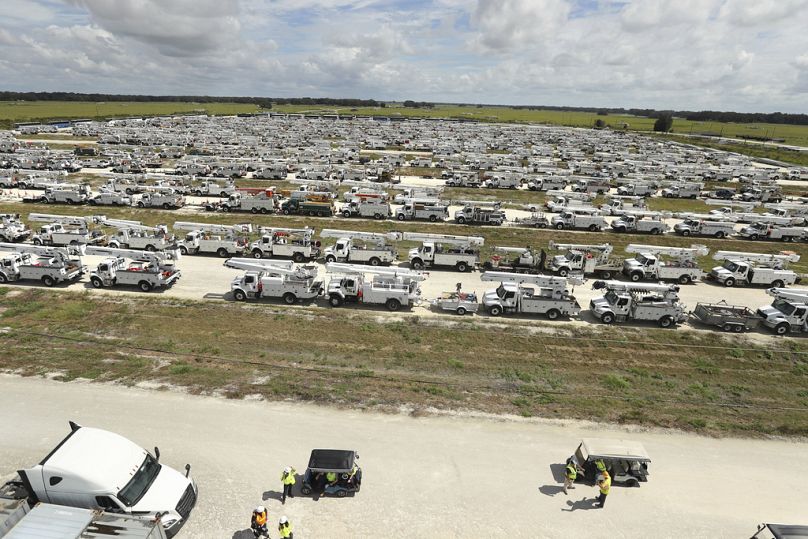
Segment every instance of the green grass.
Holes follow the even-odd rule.
[[[0,369],[31,375],[59,372],[64,380],[80,378],[131,384],[146,380],[178,385],[194,393],[219,393],[233,399],[256,393],[270,399],[293,399],[345,406],[376,406],[394,411],[405,405],[560,418],[575,418],[701,430],[716,434],[808,436],[807,349],[800,339],[772,340],[768,346],[733,335],[732,349],[744,352],[742,360],[727,352],[722,335],[632,327],[558,328],[547,332],[552,323],[514,320],[505,333],[498,324],[480,320],[454,324],[443,319],[378,316],[377,312],[348,309],[286,308],[270,305],[184,301],[169,298],[94,296],[63,291],[13,287],[14,295],[0,294],[0,326],[9,328],[2,336],[4,354],[0,354]],[[244,347],[245,327],[262,329],[248,332],[250,346]],[[93,316],[84,315],[91,303]]]
[[[257,112],[262,109],[256,105],[232,103],[154,102],[71,102],[49,101],[0,101],[0,126],[11,127],[13,123],[22,122],[82,118],[98,118],[163,115],[181,113],[205,113],[213,115],[226,115]]]
[[[673,135],[664,137],[667,139],[686,144],[738,153],[753,157],[770,159],[787,163],[804,166],[808,166],[808,152],[804,151],[802,152],[752,143],[736,143],[732,142],[724,143],[713,139],[701,137],[686,137]],[[808,146],[800,137],[787,143],[802,146]],[[790,127],[804,127],[808,130],[808,126],[787,126]]]

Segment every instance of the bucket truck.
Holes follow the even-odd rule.
[[[137,286],[144,293],[156,288],[168,287],[179,279],[181,275],[180,270],[175,267],[173,261],[179,259],[179,251],[167,251],[157,252],[107,247],[88,246],[85,250],[87,255],[95,255],[106,256],[90,274],[91,284],[96,288],[109,287],[119,285]]]
[[[621,213],[620,217],[612,221],[611,228],[616,232],[646,232],[655,235],[660,235],[669,230],[671,228],[663,221],[672,215],[668,212],[664,212],[633,210],[626,210]]]
[[[763,205],[768,211],[762,215],[768,215],[780,217],[788,217],[792,219],[790,224],[803,225],[808,219],[808,203],[791,201],[789,202],[783,202],[776,204],[767,203]]]
[[[401,240],[401,233],[397,232],[383,233],[374,233],[345,230],[323,229],[320,233],[321,238],[337,238],[335,245],[324,248],[323,253],[326,263],[338,262],[371,264],[371,266],[388,265],[397,259],[398,254],[395,248],[386,242]]]
[[[436,199],[420,198],[403,199],[403,205],[396,210],[396,219],[400,221],[409,220],[416,220],[420,219],[427,220],[431,222],[444,221],[449,215],[448,206]]]
[[[51,186],[46,188],[42,194],[31,197],[27,197],[23,198],[23,202],[36,202],[46,204],[62,203],[70,205],[87,203],[90,193],[90,189],[88,184],[63,184],[65,185]]]
[[[566,229],[585,229],[593,232],[602,230],[607,224],[605,219],[597,208],[587,207],[568,207],[558,215],[553,216],[550,222],[551,226],[559,230]]]
[[[486,271],[481,276],[481,281],[491,281],[500,282],[500,286],[495,289],[486,291],[483,296],[483,306],[491,316],[498,316],[504,313],[531,314],[544,314],[550,319],[556,319],[562,316],[576,316],[580,311],[580,306],[575,297],[567,290],[568,278],[554,276],[532,275],[493,271]],[[581,280],[568,280],[572,284],[581,284]]]
[[[718,251],[713,254],[713,259],[725,262],[720,266],[714,267],[707,276],[728,287],[739,285],[764,285],[778,288],[800,282],[800,278],[794,271],[786,269],[787,263],[799,261],[800,256],[792,252],[782,252],[778,254],[765,254],[725,251]]]
[[[213,197],[213,196],[225,198],[236,192],[235,184],[230,180],[223,185],[214,180],[205,180],[200,184],[192,187],[191,192],[198,197]]]
[[[732,235],[734,232],[734,222],[722,220],[717,216],[713,215],[707,215],[703,216],[694,214],[681,214],[684,220],[674,226],[674,232],[679,235],[684,236],[712,236],[719,239]],[[725,219],[731,216],[724,216]]]
[[[640,196],[612,195],[609,195],[606,202],[598,207],[605,215],[622,215],[631,210],[637,211],[646,209],[646,202],[644,197]]]
[[[606,324],[630,320],[647,321],[654,321],[665,329],[687,320],[686,306],[679,301],[678,292],[680,288],[676,285],[657,283],[629,283],[618,281],[596,281],[593,285],[594,290],[606,290],[603,296],[593,298],[590,302],[590,310],[594,316]]]
[[[168,187],[148,187],[149,191],[142,194],[136,204],[137,207],[144,208],[176,209],[185,205],[185,198],[176,192],[174,188]]]
[[[348,218],[353,216],[367,218],[373,218],[377,220],[385,219],[392,216],[390,204],[385,201],[378,198],[367,198],[357,197],[352,199],[348,202],[342,205],[340,212],[342,216]]]
[[[752,240],[778,240],[786,242],[796,242],[808,238],[808,227],[794,226],[779,226],[773,223],[763,221],[770,219],[781,219],[776,217],[768,217],[760,216],[760,221],[747,226],[742,227],[738,234],[739,237]]]
[[[82,264],[81,259],[72,255],[70,250],[66,248],[39,246],[27,244],[0,243],[0,250],[11,253],[0,258],[0,283],[11,282],[21,280],[37,280],[50,287],[60,282],[78,280],[86,271],[86,266]],[[80,255],[84,246],[78,246]]]
[[[330,263],[325,267],[329,273],[339,275],[330,280],[327,289],[327,293],[330,305],[336,307],[340,306],[347,302],[384,305],[391,311],[396,311],[403,307],[412,307],[414,303],[418,301],[421,293],[419,282],[425,280],[425,275],[421,272],[398,268],[374,268],[364,265]]]
[[[91,232],[88,228],[88,224],[96,221],[100,218],[96,216],[71,216],[47,214],[31,213],[28,217],[29,221],[48,223],[41,226],[38,231],[33,237],[33,244],[38,245],[49,245],[58,246],[88,244],[101,244],[106,240],[106,236],[97,230]]]
[[[687,284],[702,277],[703,272],[698,268],[696,258],[700,256],[705,256],[710,252],[705,245],[693,245],[689,248],[633,244],[629,244],[624,250],[628,253],[636,253],[636,257],[626,259],[623,263],[622,273],[632,281],[637,282],[645,279],[662,280],[674,280],[682,284]],[[673,259],[669,261],[662,261],[659,256],[667,256]]]
[[[461,201],[463,208],[454,212],[454,220],[459,224],[469,224],[492,225],[498,226],[504,223],[507,219],[504,211],[500,209],[500,202],[491,202]]]
[[[113,248],[136,249],[151,251],[160,251],[174,248],[176,244],[174,235],[170,234],[166,225],[147,226],[138,221],[100,218],[99,224],[117,229],[117,233],[108,240],[108,246]]]
[[[277,207],[277,203],[274,192],[268,189],[262,189],[252,194],[241,189],[231,193],[226,200],[220,203],[206,204],[205,209],[209,211],[236,212],[236,211],[267,214],[275,211]]]
[[[188,231],[184,239],[179,241],[179,247],[182,254],[216,253],[220,257],[225,258],[230,256],[243,254],[248,244],[249,238],[238,234],[248,234],[252,232],[252,225],[248,223],[231,225],[204,223],[184,222],[178,221],[172,226],[176,230]],[[223,236],[212,234],[225,234]]]
[[[403,232],[403,241],[422,241],[422,246],[409,250],[408,259],[411,268],[418,270],[428,267],[434,267],[438,266],[453,267],[458,271],[465,272],[475,267],[479,262],[480,247],[484,245],[484,238],[472,236],[460,236],[422,233]]]
[[[662,189],[661,196],[665,198],[685,198],[696,199],[701,193],[704,186],[703,183],[677,183],[679,184],[674,184]]]
[[[618,186],[617,190],[617,194],[623,196],[640,196],[638,197],[652,196],[658,190],[658,185],[652,182],[639,182],[632,179]]]
[[[491,249],[498,253],[507,253],[503,257],[498,254],[493,255],[490,260],[484,264],[485,270],[492,270],[519,273],[532,273],[537,274],[541,272],[543,268],[540,268],[540,253],[528,247],[523,248],[502,246],[495,246]],[[514,258],[506,258],[507,254],[515,254]]]
[[[252,242],[249,246],[249,251],[254,258],[259,259],[267,257],[290,257],[297,263],[318,258],[320,254],[320,242],[311,240],[315,231],[308,227],[300,229],[268,227],[260,227],[259,231],[262,235],[260,239]]]
[[[224,263],[225,267],[247,270],[242,276],[234,278],[231,283],[231,293],[236,301],[245,301],[249,299],[272,298],[282,298],[284,302],[291,305],[300,300],[311,300],[324,293],[322,280],[317,280],[317,267],[313,265],[296,267],[291,261],[278,261],[258,260],[246,258],[231,258]]]
[[[92,206],[104,205],[117,206],[132,206],[132,198],[129,196],[121,193],[101,188],[103,189],[100,192],[88,199],[88,203]]]
[[[31,236],[32,232],[20,219],[20,214],[0,214],[0,241],[12,243],[17,242],[22,242]]]
[[[792,332],[808,332],[808,289],[771,288],[765,292],[775,298],[771,305],[763,306],[757,309],[757,313],[762,319],[762,323],[780,336]]]
[[[561,212],[569,206],[587,206],[595,198],[595,194],[591,193],[579,193],[570,191],[558,190],[547,190],[547,199],[545,203],[545,209],[552,212]]]
[[[389,196],[387,192],[379,190],[374,187],[364,187],[360,185],[355,185],[343,193],[343,202],[347,203],[355,199],[375,199],[379,201],[384,201],[388,200]]]
[[[565,250],[566,254],[553,256],[548,267],[550,271],[564,277],[572,273],[581,273],[585,275],[595,274],[602,278],[607,279],[620,272],[624,261],[610,256],[614,248],[609,244],[569,244],[550,241],[549,248],[553,250]]]
[[[394,196],[394,202],[398,204],[404,204],[409,199],[416,199],[420,198],[429,199],[437,199],[442,193],[443,189],[439,187],[411,186],[404,185],[400,185],[396,188],[404,191]]]

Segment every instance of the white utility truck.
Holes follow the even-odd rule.
[[[242,276],[234,278],[231,282],[231,292],[235,300],[242,301],[249,299],[274,298],[282,298],[284,302],[291,305],[300,300],[311,300],[323,294],[324,290],[322,280],[317,280],[317,266],[313,265],[301,266],[296,266],[290,261],[280,261],[258,260],[247,258],[231,258],[224,263],[225,267],[246,270]]]
[[[495,289],[486,291],[483,296],[483,306],[491,316],[498,316],[504,313],[513,314],[544,314],[550,319],[556,319],[562,316],[568,317],[577,315],[580,311],[580,306],[574,296],[567,288],[568,284],[581,284],[582,280],[554,276],[530,275],[516,273],[492,271],[486,271],[481,276],[481,281],[489,281],[500,282],[500,286]]]
[[[685,305],[679,301],[678,293],[679,289],[677,285],[658,283],[629,283],[618,281],[596,281],[593,285],[593,289],[606,291],[603,296],[593,298],[590,302],[590,310],[595,317],[606,324],[630,320],[645,321],[655,321],[660,327],[668,328],[685,321],[687,317]]]
[[[187,231],[184,239],[178,242],[180,251],[184,255],[189,254],[214,253],[223,258],[243,254],[248,245],[249,237],[239,235],[252,233],[252,225],[248,223],[231,225],[204,223],[186,222],[176,221],[172,227],[176,230]]]
[[[250,244],[248,249],[253,258],[259,259],[267,257],[290,257],[297,263],[318,258],[320,254],[320,242],[313,239],[314,230],[307,227],[302,229],[270,227],[260,227],[259,231],[262,235],[260,239],[254,241]]]
[[[324,229],[319,233],[321,238],[336,238],[337,242],[333,246],[327,247],[322,251],[326,263],[338,262],[368,264],[372,266],[388,265],[397,259],[398,254],[395,248],[386,242],[401,240],[401,233],[397,232],[383,233],[374,233],[344,230]]]
[[[560,212],[570,206],[589,206],[591,202],[595,197],[595,193],[578,193],[570,191],[558,190],[549,190],[544,205],[547,210],[553,212]]]
[[[606,227],[607,223],[604,217],[597,208],[583,207],[576,207],[570,206],[559,214],[552,217],[549,225],[559,230],[566,229],[580,229],[592,231],[599,231]]]
[[[682,183],[672,184],[667,187],[662,189],[661,196],[667,198],[686,198],[695,199],[700,195],[704,185],[703,183],[688,183],[684,182]]]
[[[623,195],[609,195],[606,201],[598,207],[605,215],[622,215],[627,211],[633,210],[634,211],[646,209],[646,200],[643,196]]]
[[[158,252],[104,247],[87,246],[85,250],[86,254],[106,256],[90,274],[90,282],[96,288],[109,287],[121,285],[137,286],[142,292],[148,292],[156,288],[168,288],[180,278],[181,273],[174,263],[180,256],[179,251],[162,251]]]
[[[383,200],[375,198],[354,198],[341,206],[340,212],[345,218],[354,217],[373,218],[377,220],[382,220],[392,216],[390,204]]]
[[[663,221],[672,215],[668,212],[664,212],[633,210],[626,210],[616,219],[611,222],[611,229],[616,232],[649,233],[653,235],[660,235],[669,230],[670,226]]]
[[[679,235],[684,236],[712,236],[719,239],[730,236],[734,233],[735,222],[723,220],[717,220],[718,216],[713,216],[706,218],[700,218],[696,216],[688,216],[681,222],[674,225],[674,232]]]
[[[176,246],[176,239],[174,235],[170,234],[166,225],[147,226],[138,221],[130,220],[100,218],[97,222],[101,225],[117,229],[116,233],[108,239],[108,247],[152,251],[173,250]]]
[[[464,201],[462,208],[454,212],[454,220],[459,224],[493,225],[497,226],[501,225],[507,220],[505,212],[501,210],[499,202],[486,202]]]
[[[480,237],[404,232],[401,238],[406,241],[418,241],[422,242],[421,246],[410,250],[407,258],[412,269],[420,270],[426,267],[452,267],[461,272],[465,272],[475,267],[480,262],[480,247],[484,245],[484,238]]]
[[[553,256],[548,266],[550,271],[564,278],[572,273],[580,273],[584,275],[594,274],[604,279],[608,279],[621,271],[623,264],[622,260],[611,256],[614,248],[609,244],[576,244],[558,243],[551,240],[548,247],[552,250],[564,250],[566,254]]]
[[[66,248],[49,247],[26,244],[0,243],[0,251],[5,251],[11,253],[0,258],[0,283],[12,282],[20,280],[35,280],[40,281],[46,286],[51,287],[58,283],[77,280],[88,270],[79,257]],[[76,252],[80,255],[84,246],[78,246]]]
[[[107,190],[103,190],[88,199],[88,203],[93,206],[103,205],[114,206],[132,206],[132,200],[130,196],[117,192]]]
[[[419,283],[425,279],[425,275],[421,272],[398,268],[380,268],[363,265],[330,263],[326,267],[328,272],[337,275],[328,282],[327,291],[329,305],[336,307],[348,302],[368,304],[385,305],[389,311],[396,311],[403,307],[410,308],[420,299],[421,291]]]
[[[396,219],[400,221],[409,220],[427,220],[431,222],[444,221],[449,217],[448,206],[438,200],[425,198],[423,199],[406,199],[401,207],[397,208],[396,213]]]
[[[30,221],[48,223],[41,226],[31,239],[35,245],[46,245],[59,246],[89,244],[102,244],[106,241],[106,237],[101,231],[89,231],[88,224],[99,221],[100,216],[69,216],[48,214],[30,213],[28,219]]]
[[[763,320],[763,324],[780,336],[792,332],[808,333],[808,290],[804,289],[772,288],[765,292],[775,298],[771,305],[763,306],[757,309],[757,313]]]
[[[22,242],[29,238],[33,232],[21,220],[19,214],[0,214],[0,241],[9,243]]]
[[[792,252],[782,252],[778,254],[769,254],[727,251],[718,251],[713,254],[713,260],[724,261],[722,265],[713,268],[707,276],[727,287],[753,285],[764,285],[776,288],[780,288],[800,282],[800,277],[793,271],[786,268],[787,264],[800,261],[800,256]]]
[[[808,238],[808,227],[794,226],[781,226],[767,222],[763,222],[762,218],[758,222],[742,227],[738,234],[739,237],[752,240],[778,240],[786,242],[793,242],[802,241]]]
[[[492,255],[491,260],[485,263],[484,267],[488,271],[494,271],[520,273],[532,273],[537,274],[541,272],[540,261],[540,253],[529,247],[524,248],[504,246],[493,246],[492,248],[495,253],[504,253],[504,255],[496,254]],[[511,254],[516,255],[511,258],[507,256]]]
[[[649,279],[657,281],[664,280],[674,280],[682,284],[687,284],[699,279],[703,276],[702,270],[698,267],[696,257],[705,256],[710,252],[705,245],[692,245],[688,248],[634,244],[630,244],[624,249],[628,253],[636,253],[635,257],[624,260],[621,272],[633,282]],[[663,255],[672,259],[667,261],[660,260]]]
[[[144,208],[176,209],[185,205],[185,198],[179,194],[172,188],[167,187],[163,188],[153,187],[149,187],[150,191],[142,194],[136,204],[137,207]]]

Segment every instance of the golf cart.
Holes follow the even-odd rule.
[[[639,486],[639,482],[647,481],[650,458],[641,443],[623,440],[584,438],[574,454],[566,461],[574,463],[584,473],[579,473],[578,480],[584,481],[594,484],[599,473],[597,462],[601,460],[610,475],[614,484],[622,483],[628,486]]]
[[[804,525],[794,525],[772,524],[765,523],[758,526],[757,532],[753,535],[751,539],[801,539],[808,538],[808,526]]]
[[[326,449],[314,449],[311,453],[310,459],[302,481],[301,492],[304,496],[318,491],[324,495],[335,495],[339,497],[344,497],[349,493],[354,493],[360,491],[362,476],[362,470],[355,462],[360,457],[355,451]],[[335,474],[335,480],[329,482],[326,476],[330,473]]]

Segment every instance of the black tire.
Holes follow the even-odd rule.
[[[259,211],[258,208],[254,207],[249,211],[253,214],[258,214]],[[225,211],[227,211],[226,209]]]
[[[282,211],[283,215],[288,215],[290,214],[290,210],[288,209],[283,209]]]
[[[495,306],[490,307],[488,311],[490,315],[496,317],[501,315],[502,313],[502,307],[498,305],[493,305]]]
[[[674,195],[671,193],[669,193],[664,196],[667,198],[674,198]]]
[[[130,195],[130,197],[133,193],[133,190],[130,188],[126,188],[124,192],[125,192],[126,195]]]
[[[381,264],[381,260],[377,257],[373,257],[369,260],[369,264],[374,267],[380,266]]]
[[[683,230],[681,233],[682,236],[686,237],[690,236],[691,232],[688,230]]]
[[[784,287],[784,283],[782,280],[778,279],[771,283],[771,287],[774,288],[782,288]]]
[[[154,245],[148,244],[145,249],[146,251],[155,252],[157,251],[156,247]]]
[[[188,251],[187,247],[183,246],[180,246],[180,251],[181,255],[188,255]]]
[[[558,319],[561,315],[560,311],[557,309],[549,309],[546,314],[548,319],[553,320],[554,320]]]
[[[590,232],[594,232],[598,230],[598,226],[594,224],[590,224],[592,225],[589,225],[588,229]]]
[[[690,275],[682,275],[678,278],[678,282],[683,285],[685,285],[691,283],[692,279]]]
[[[309,495],[312,493],[312,489],[310,487],[304,486],[302,487],[301,488],[301,494],[304,495]]]
[[[138,284],[139,289],[144,292],[148,292],[152,290],[152,286],[149,282],[145,281],[140,281]]]
[[[630,280],[633,282],[638,282],[643,279],[643,274],[639,272],[634,272],[630,274]]]
[[[221,258],[227,258],[229,255],[228,250],[222,247],[217,250],[217,255]]]
[[[0,274],[0,283],[4,283],[8,282],[8,279],[5,274],[1,273]]]
[[[733,287],[735,283],[735,279],[730,277],[731,278],[727,278],[724,282],[725,287]]]
[[[342,212],[343,217],[348,218],[352,215],[351,214],[350,211],[346,211],[348,210]]]
[[[464,316],[466,313],[467,312],[465,308],[461,306],[456,309],[456,313],[461,316]]]
[[[252,257],[256,259],[262,259],[263,257],[263,253],[260,249],[256,249],[252,251]]]
[[[658,323],[660,327],[665,328],[669,328],[673,326],[674,325],[674,321],[672,317],[670,316],[663,316],[663,317],[659,319]]]
[[[96,206],[97,205],[97,201],[95,199],[91,199],[87,202],[92,206]],[[114,202],[112,204],[113,206],[116,205]]]
[[[437,216],[433,214],[429,216],[429,221],[432,222],[436,222],[437,220]]]
[[[48,275],[46,275],[41,278],[43,284],[48,287],[53,287],[55,284],[55,279]]]
[[[651,234],[654,235],[660,235],[662,234],[662,230],[659,228],[655,228],[651,230]]]
[[[790,326],[787,322],[783,322],[779,324],[774,328],[774,332],[778,335],[783,335],[787,334],[790,330]]]
[[[714,235],[715,238],[718,239],[722,239],[725,235],[726,234],[722,231],[717,231]]]
[[[601,322],[605,324],[610,324],[614,323],[615,319],[615,318],[614,314],[610,312],[607,312],[602,315],[601,316]]]
[[[748,237],[752,240],[757,240],[759,239],[759,235],[757,234],[752,234]]]
[[[328,255],[325,259],[325,262],[328,263],[332,263],[336,262],[336,257],[332,255]]]
[[[726,332],[731,332],[733,329],[733,324],[729,323],[727,323],[723,325],[721,329]]]
[[[283,295],[282,299],[286,304],[291,305],[295,304],[297,300],[296,296],[292,293],[288,292]]]
[[[386,306],[389,311],[393,312],[397,311],[401,308],[401,304],[400,301],[394,298],[389,298],[385,303]]]
[[[41,239],[39,238],[34,238],[33,240],[33,244],[39,246],[43,245],[43,243]]]
[[[559,230],[563,230],[564,228],[564,223],[557,223],[555,226],[556,229]]]
[[[377,213],[373,215],[376,220],[381,220],[385,217],[381,214],[379,213]]]
[[[464,273],[469,270],[468,264],[465,262],[461,261],[456,264],[456,268],[458,272]]]
[[[566,277],[569,273],[569,269],[565,267],[563,267],[559,269],[558,274],[561,277]]]
[[[300,263],[304,261],[305,260],[305,256],[300,252],[295,252],[292,257],[293,259],[296,263]]]
[[[341,497],[340,498],[346,497],[347,493],[347,491],[345,490],[340,490],[336,492],[337,497]]]
[[[235,300],[238,301],[246,301],[247,297],[246,293],[240,289],[236,289],[233,294]]]
[[[145,204],[141,201],[140,200],[137,204],[137,207],[142,208],[146,207],[145,206]]]
[[[457,220],[458,224],[462,224],[461,225],[466,223],[466,221],[465,217],[461,216],[457,218]]]
[[[163,203],[162,208],[166,210],[170,209],[170,205],[167,203]]]
[[[263,207],[265,208],[261,208],[260,211],[261,214],[265,215],[269,213],[267,208]]]
[[[97,276],[93,276],[92,278],[91,276],[91,283],[94,288],[102,288],[103,284],[102,280],[98,277]]]
[[[337,295],[333,295],[329,297],[329,304],[333,307],[338,307],[342,305],[343,303],[343,298]]]
[[[624,227],[616,227],[618,228],[613,228],[614,231],[618,233],[624,233],[628,230]]]
[[[397,220],[401,221],[405,221],[406,217],[403,213],[399,213],[401,214],[397,214]]]
[[[743,332],[744,328],[744,326],[740,324],[735,324],[732,329],[733,329],[734,332],[739,333]]]
[[[602,279],[610,280],[613,276],[613,273],[610,271],[602,271],[599,273]]]

